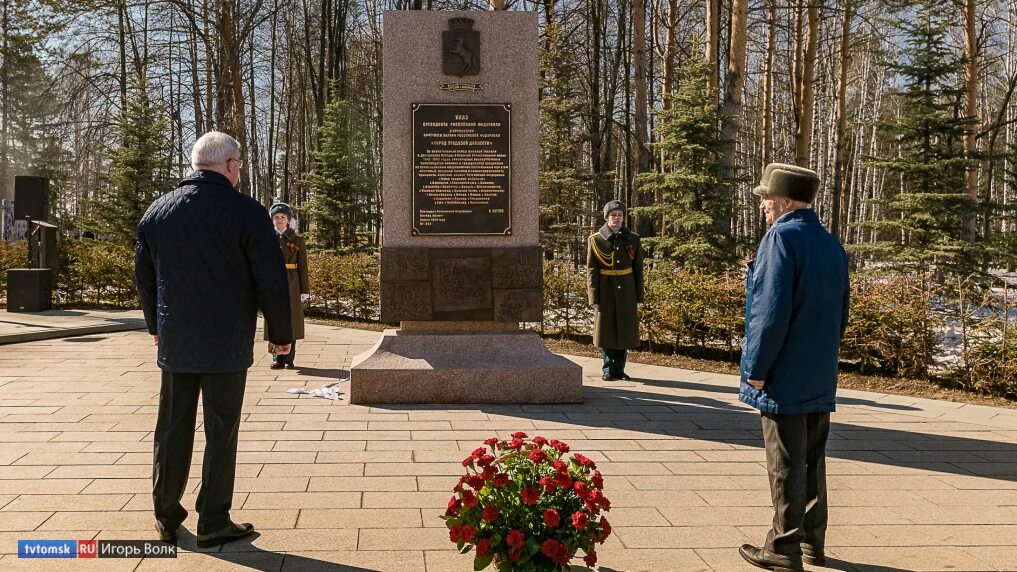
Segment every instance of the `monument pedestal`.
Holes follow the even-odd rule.
[[[517,324],[493,322],[402,322],[400,329],[387,329],[374,347],[354,358],[351,368],[350,399],[353,404],[387,403],[582,403],[582,367],[550,352],[536,333],[520,330]]]

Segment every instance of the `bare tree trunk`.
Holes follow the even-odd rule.
[[[677,41],[677,32],[679,4],[678,0],[667,0],[668,7],[665,26],[666,30],[665,43],[662,58],[662,69],[661,99],[662,107],[665,111],[670,108],[669,98],[675,86],[675,62],[678,48]]]
[[[761,148],[762,166],[764,167],[773,161],[773,91],[774,55],[776,40],[776,22],[777,0],[768,0],[767,21],[767,44],[765,56],[764,78],[761,135]]]
[[[815,92],[814,81],[818,34],[819,14],[819,0],[808,0],[807,16],[808,26],[808,34],[802,60],[800,92],[800,119],[795,136],[795,145],[796,165],[810,167],[810,155],[812,139]]]
[[[647,141],[648,104],[647,87],[646,54],[646,0],[631,0],[633,30],[632,35],[634,70],[634,136],[633,177],[649,171],[649,153],[646,145]],[[639,216],[636,225],[637,232],[644,236],[653,236],[653,222],[650,216]],[[650,206],[653,202],[652,192],[637,189],[637,206]]]
[[[492,11],[506,10],[506,0],[489,0],[489,10]]]
[[[706,0],[706,58],[710,65],[710,74],[708,82],[708,88],[714,95],[714,108],[716,108],[719,102],[719,40],[720,18],[720,0]]]
[[[843,7],[840,47],[840,65],[837,83],[837,89],[835,105],[835,139],[834,176],[832,196],[831,234],[841,240],[841,200],[844,182],[844,161],[846,137],[847,137],[845,105],[848,71],[851,63],[850,42],[851,21],[853,16],[852,0],[844,0]]]
[[[720,161],[720,170],[727,200],[732,198],[737,174],[735,170],[736,148],[736,139],[740,128],[742,107],[742,94],[744,83],[744,73],[746,58],[746,43],[748,0],[732,0],[732,21],[730,43],[726,72],[721,124],[721,140],[726,143],[725,149]],[[730,233],[731,217],[729,208],[726,216],[718,218],[714,225],[716,231],[726,235]]]
[[[977,163],[974,158],[977,153],[978,105],[978,67],[976,16],[977,0],[962,0],[964,17],[965,77],[965,115],[970,122],[967,126],[964,138],[965,155],[969,162],[965,175],[965,189],[972,207],[978,204],[978,184]],[[975,211],[971,209],[965,213],[963,239],[969,243],[975,242],[977,235]]]

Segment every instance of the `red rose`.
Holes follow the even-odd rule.
[[[474,450],[471,455],[473,458],[477,458],[486,453],[487,452],[486,448],[481,447]]]
[[[533,449],[529,455],[529,459],[535,463],[541,463],[547,459],[547,455],[543,451],[539,449]]]
[[[573,458],[581,465],[586,466],[592,469],[597,468],[594,462],[588,458],[583,455],[576,453]]]
[[[547,444],[548,444],[548,440],[546,438],[539,436],[535,436],[532,441],[535,444],[542,447],[543,446]]]
[[[558,552],[559,542],[553,539],[546,539],[541,545],[541,550],[544,555],[548,558],[552,560],[556,560]]]
[[[543,476],[540,480],[540,484],[544,489],[545,493],[550,494],[555,492],[558,487],[558,483],[553,477],[549,476]]]
[[[496,468],[489,466],[484,468],[481,477],[486,481],[490,481],[495,477],[496,473]]]
[[[482,512],[482,519],[488,522],[491,522],[497,519],[499,515],[499,511],[498,507],[492,505],[484,508]]]
[[[566,470],[567,464],[563,461],[559,459],[552,462],[552,467],[557,471],[561,471]]]
[[[598,489],[603,489],[604,487],[603,479],[602,475],[598,470],[594,470],[593,474],[591,478],[592,482]]]
[[[490,541],[486,538],[484,538],[479,540],[476,544],[476,552],[477,556],[486,556],[490,554],[490,548],[491,550]]]
[[[508,474],[503,472],[496,474],[493,480],[493,484],[495,488],[500,488],[508,484],[510,479]]]
[[[463,505],[467,508],[472,508],[478,505],[478,499],[472,491],[464,490],[461,492]]]
[[[601,490],[596,490],[594,496],[594,502],[600,506],[605,510],[610,510],[611,506],[610,502],[603,494]]]
[[[559,544],[558,548],[557,553],[553,559],[557,564],[562,565],[567,564],[570,558],[570,551],[568,547],[563,544]]]
[[[467,481],[468,485],[475,490],[478,491],[485,485],[485,481],[482,475],[476,474],[470,476]]]
[[[492,437],[487,439],[483,442],[487,445],[492,446],[496,444],[499,440],[497,437]]]
[[[527,434],[524,432],[519,431],[521,432],[516,432],[511,434],[511,435],[514,439],[516,438],[523,439],[527,438]]]
[[[462,486],[468,477],[470,475],[465,475],[460,477],[458,482],[456,486],[453,488],[454,492],[458,492],[462,490],[463,486]]]
[[[549,442],[550,445],[561,453],[568,453],[570,450],[569,446],[565,443],[555,439],[553,439]]]
[[[519,549],[524,545],[525,541],[525,535],[521,531],[517,530],[513,530],[508,533],[506,540],[506,543],[511,547]]]
[[[557,476],[557,482],[561,488],[567,490],[573,487],[573,483],[571,477],[567,471],[561,471]]]
[[[578,511],[572,514],[571,519],[573,526],[578,529],[585,529],[589,523],[589,519],[585,512]]]
[[[530,505],[536,504],[539,499],[540,494],[538,489],[531,487],[525,487],[521,492],[521,496],[523,503]]]
[[[543,520],[546,526],[551,527],[557,527],[560,523],[560,517],[556,509],[550,508],[545,510],[543,514]]]
[[[463,467],[467,467],[471,465],[474,461],[476,459],[472,456],[471,456],[464,459],[463,458],[462,465]]]
[[[509,444],[509,448],[516,449],[521,449],[525,442],[522,438],[513,438]]]
[[[590,490],[588,486],[584,483],[580,481],[574,482],[573,488],[574,492],[583,500],[587,500],[590,495]]]
[[[471,525],[467,524],[462,526],[460,537],[462,541],[467,543],[472,542],[475,537],[476,529]]]
[[[461,537],[461,531],[462,527],[459,525],[453,525],[449,531],[449,535],[450,541],[455,543],[459,541]]]
[[[487,467],[492,464],[495,460],[494,456],[489,454],[485,454],[480,456],[477,460],[477,464],[482,467]]]
[[[595,550],[591,550],[583,559],[585,564],[590,568],[594,567],[597,561],[597,555]]]
[[[455,496],[454,496],[449,499],[446,515],[451,516],[458,515],[460,509],[462,505],[461,501]]]

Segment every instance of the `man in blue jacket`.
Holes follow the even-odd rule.
[[[768,570],[803,570],[803,561],[821,566],[825,560],[824,545],[828,518],[825,467],[825,448],[830,426],[830,413],[835,410],[839,347],[848,317],[849,283],[846,253],[837,240],[825,230],[811,207],[819,188],[819,176],[813,171],[792,165],[772,164],[765,167],[761,184],[753,191],[761,197],[761,209],[771,227],[764,236],[754,258],[749,262],[746,290],[746,334],[742,346],[740,401],[760,410],[771,494],[775,512],[773,525],[762,548],[743,544],[739,553],[752,564]]]
[[[186,487],[191,460],[198,397],[201,393],[206,441],[198,500],[197,546],[212,547],[250,535],[253,525],[235,523],[230,518],[240,421],[247,371],[253,363],[253,346],[259,308],[265,314],[269,341],[280,345],[275,353],[289,354],[292,337],[287,275],[270,216],[261,204],[235,190],[240,180],[241,156],[238,141],[225,134],[211,131],[197,140],[192,151],[193,173],[177,188],[154,201],[138,225],[135,265],[137,288],[149,331],[155,337],[162,380],[154,442],[153,495],[156,528],[163,541],[174,542],[187,513],[180,502]]]

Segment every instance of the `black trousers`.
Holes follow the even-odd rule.
[[[199,517],[197,534],[207,534],[228,526],[233,493],[239,428],[247,374],[245,370],[240,372],[205,374],[178,373],[163,371],[157,423],[154,438],[153,481],[154,510],[158,528],[168,531],[176,530],[188,515],[181,502],[187,483],[192,456],[199,391],[202,397],[204,430],[206,441],[203,458],[202,479],[196,504]]]
[[[761,417],[771,495],[775,513],[771,530],[767,536],[765,548],[780,554],[801,554],[800,545],[804,543],[815,548],[824,548],[828,519],[825,461],[825,449],[830,427],[830,413],[792,414],[772,414],[762,413]]]
[[[627,359],[627,349],[603,349],[604,358],[603,359],[603,373],[616,376],[621,375],[624,371]]]

